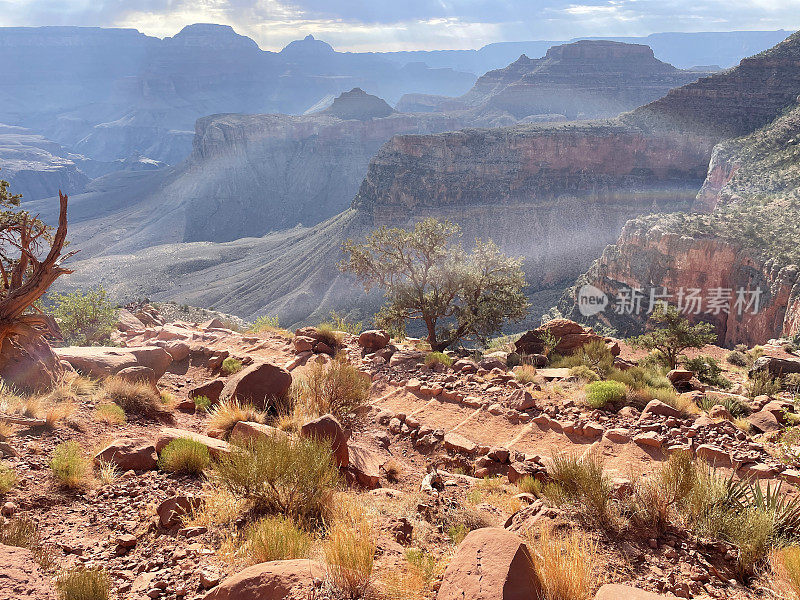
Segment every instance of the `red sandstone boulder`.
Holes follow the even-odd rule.
[[[384,460],[379,454],[365,447],[358,444],[348,444],[348,452],[349,460],[348,473],[358,483],[366,488],[373,489],[379,487],[380,474],[380,470]]]
[[[227,380],[219,396],[220,401],[236,398],[241,402],[248,403],[260,408],[268,408],[276,398],[283,398],[288,392],[292,382],[292,377],[290,373],[281,367],[268,363],[257,363],[242,370]]]
[[[330,442],[335,464],[340,468],[346,468],[349,463],[349,454],[347,444],[347,436],[338,420],[332,414],[326,414],[303,425],[300,432],[302,437],[314,438]]]
[[[309,560],[286,560],[261,563],[247,568],[225,580],[206,595],[203,600],[307,600],[315,596],[315,591],[325,576],[325,569],[320,563]]]
[[[30,550],[24,548],[0,545],[0,600],[56,600],[57,596],[49,579],[41,573],[39,566]]]
[[[132,470],[137,471],[146,471],[155,469],[157,465],[156,449],[152,441],[140,438],[123,438],[114,440],[94,456],[96,462],[102,461],[109,462],[115,465],[122,471]]]
[[[224,379],[218,378],[198,385],[192,388],[188,392],[188,396],[191,400],[197,397],[207,397],[212,404],[219,402],[220,395],[226,383]]]
[[[563,355],[571,355],[588,343],[595,341],[602,341],[614,356],[618,355],[620,351],[619,346],[614,340],[597,335],[591,328],[585,328],[576,322],[566,319],[555,319],[534,330],[529,331],[522,335],[515,343],[516,351],[522,354],[542,354],[545,349],[544,335],[549,333],[558,341],[552,352]]]
[[[190,514],[200,508],[202,504],[202,499],[195,496],[185,496],[181,495],[168,498],[159,505],[156,510],[159,517],[159,521],[162,527],[167,528],[178,526],[182,523],[182,517]]]
[[[749,371],[749,376],[752,377],[757,374],[765,372],[769,373],[773,378],[781,377],[793,373],[800,373],[800,360],[794,359],[785,359],[767,356],[762,356],[755,360]]]
[[[127,367],[119,371],[116,376],[126,381],[133,383],[145,383],[155,388],[157,383],[155,371],[152,368],[144,366],[134,366],[130,367]]]
[[[390,336],[385,330],[368,330],[361,333],[358,339],[358,344],[368,352],[374,352],[382,349],[388,345],[390,341]]]
[[[158,453],[173,440],[181,438],[187,438],[199,442],[207,447],[212,457],[216,457],[230,453],[230,447],[227,442],[191,431],[173,428],[162,428],[156,441],[155,448]]]
[[[542,587],[534,568],[530,551],[522,539],[515,534],[501,528],[484,528],[470,532],[458,547],[444,574],[436,600],[540,600],[544,597]]]

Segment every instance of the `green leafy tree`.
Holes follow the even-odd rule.
[[[387,302],[376,317],[378,325],[397,331],[404,331],[408,321],[421,321],[427,332],[427,339],[433,351],[442,351],[464,337],[473,337],[486,344],[489,337],[499,332],[506,321],[519,321],[526,315],[528,303],[523,291],[525,280],[520,261],[504,256],[493,242],[477,240],[470,254],[455,242],[460,235],[460,228],[452,223],[429,218],[417,223],[412,230],[383,227],[369,234],[363,244],[348,240],[343,247],[347,257],[340,265],[342,271],[355,274],[363,283],[367,291],[376,286],[384,290]]]
[[[79,290],[69,293],[57,293],[50,295],[48,304],[52,307],[51,311],[60,328],[65,341],[72,345],[89,345],[98,344],[108,341],[117,321],[117,310],[114,304],[109,300],[106,292],[102,287],[84,292]]]
[[[717,338],[713,325],[703,322],[691,325],[688,320],[680,314],[676,307],[659,304],[649,318],[656,326],[653,330],[631,340],[632,344],[636,347],[659,351],[666,359],[671,369],[675,369],[683,352],[690,348],[701,348],[707,344],[714,343]]]

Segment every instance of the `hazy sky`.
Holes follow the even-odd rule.
[[[81,25],[132,27],[159,37],[173,35],[185,25],[197,22],[212,22],[232,25],[238,32],[253,37],[263,49],[279,49],[288,42],[310,33],[329,42],[338,50],[383,50],[451,48],[476,48],[493,41],[554,40],[593,35],[641,35],[664,31],[703,31],[800,29],[800,0],[575,0],[365,0],[0,0],[0,26]]]

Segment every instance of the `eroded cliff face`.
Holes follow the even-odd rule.
[[[596,317],[600,322],[612,327],[624,336],[640,333],[648,317],[651,289],[656,300],[663,293],[669,294],[668,301],[683,310],[690,320],[711,322],[715,327],[720,344],[731,347],[739,343],[754,345],[782,335],[792,335],[800,331],[800,271],[796,265],[781,267],[775,260],[762,260],[738,244],[721,238],[678,233],[682,224],[673,217],[650,217],[628,223],[616,243],[607,247],[600,257],[566,294],[561,303],[562,311],[581,321],[586,320],[579,310],[577,296],[582,286],[588,284],[600,289],[609,298],[609,306]],[[729,309],[717,312],[709,302],[716,289],[731,290],[731,300],[727,305]],[[641,311],[632,313],[619,302],[634,289],[642,290]],[[753,296],[746,292],[741,309],[736,304],[739,289],[747,292],[760,290],[757,306],[748,304]],[[700,290],[701,303],[698,309],[680,293],[688,294],[692,289]]]
[[[554,126],[524,126],[495,130],[470,130],[434,135],[395,136],[374,158],[352,206],[370,215],[373,226],[406,225],[427,215],[450,219],[461,225],[467,245],[476,237],[491,238],[510,254],[523,257],[529,281],[534,289],[556,285],[572,278],[590,265],[593,256],[614,240],[627,220],[642,213],[686,209],[702,183],[711,147],[693,135],[653,136],[611,122]]]

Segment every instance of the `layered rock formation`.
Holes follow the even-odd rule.
[[[705,305],[689,318],[714,322],[721,343],[729,346],[739,342],[751,344],[800,331],[800,253],[796,250],[797,224],[800,220],[800,176],[796,165],[800,164],[800,106],[785,110],[800,92],[796,65],[800,50],[800,38],[796,35],[772,50],[744,62],[742,67],[729,72],[730,81],[718,76],[696,83],[697,95],[715,109],[704,116],[692,100],[678,110],[678,98],[695,98],[690,90],[682,90],[645,109],[652,112],[662,106],[667,119],[683,123],[708,124],[706,130],[716,135],[756,127],[772,109],[774,122],[742,138],[723,142],[715,148],[706,179],[694,208],[708,214],[653,216],[628,223],[618,241],[606,249],[587,273],[569,290],[560,305],[561,310],[580,319],[578,297],[580,288],[587,283],[612,297],[629,288],[677,291],[697,289],[706,303],[715,290],[728,290],[732,297],[725,310],[715,312]],[[626,335],[641,330],[648,314],[628,315],[606,310],[598,318]],[[741,302],[749,302],[756,292],[759,305],[736,306],[740,290],[744,290]],[[711,81],[719,83],[716,91],[709,87]],[[752,112],[743,108],[753,103]]]
[[[560,114],[569,119],[586,119],[612,117],[662,97],[670,90],[696,80],[702,73],[680,70],[655,58],[652,49],[646,46],[599,40],[585,40],[550,48],[542,59],[531,59],[524,55],[506,68],[489,72],[479,78],[474,87],[459,99],[467,107],[483,112],[504,111],[520,119],[528,116]]]

